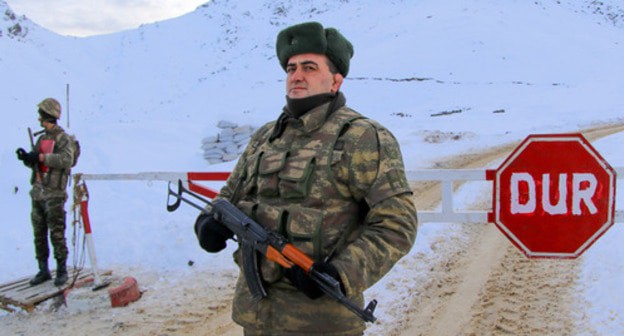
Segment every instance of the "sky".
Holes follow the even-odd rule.
[[[66,83],[72,82],[72,118],[70,132],[77,135],[83,151],[75,173],[136,173],[148,171],[231,171],[233,163],[211,166],[202,158],[201,138],[217,134],[216,124],[221,120],[257,126],[275,118],[283,106],[284,76],[276,63],[273,45],[277,30],[293,21],[313,18],[338,27],[357,47],[344,88],[348,105],[382,123],[398,137],[408,171],[435,167],[446,158],[524,139],[528,134],[569,132],[598,125],[623,122],[624,42],[622,28],[612,27],[599,18],[569,9],[557,1],[527,2],[523,1],[473,0],[398,2],[370,9],[374,2],[327,2],[333,11],[301,6],[280,18],[270,2],[246,0],[239,10],[229,2],[216,2],[209,13],[199,13],[161,24],[97,38],[70,39],[34,29],[23,39],[0,38],[0,99],[6,110],[6,127],[0,136],[0,204],[5,204],[0,239],[0,283],[32,274],[35,268],[30,224],[29,173],[15,158],[15,148],[28,146],[26,127],[36,127],[35,105],[44,96],[64,97]],[[166,182],[159,181],[89,181],[91,219],[100,267],[122,272],[136,268],[174,275],[181,269],[184,277],[203,267],[233,268],[227,254],[207,255],[198,248],[191,226],[197,212],[186,207],[171,215],[165,211]],[[593,305],[582,313],[590,317],[598,335],[624,334],[624,289],[624,246],[621,242],[624,226],[618,222],[583,255],[584,270],[577,291]],[[458,226],[422,223],[412,254],[444,255],[444,251],[431,251],[430,244],[450,234]],[[618,133],[593,144],[612,166],[624,166],[623,135]],[[382,282],[370,292],[383,300],[383,311],[399,310],[403,292],[387,290]],[[624,210],[624,186],[619,178],[616,210]],[[410,274],[411,269],[396,269],[386,281]],[[457,204],[473,204],[474,196],[464,192]],[[426,275],[427,265],[419,265],[417,272]],[[194,260],[197,268],[188,271],[188,260]],[[195,29],[205,29],[206,34],[197,34]],[[413,286],[422,285],[415,276]],[[231,20],[232,15],[246,19]]]
[[[86,36],[106,34],[135,28],[143,24],[156,22],[180,16],[192,11],[210,0],[101,0],[6,0],[11,8],[19,15],[25,15],[42,26],[59,34],[82,37]]]

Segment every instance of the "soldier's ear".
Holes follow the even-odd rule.
[[[333,81],[330,93],[334,93],[338,92],[344,80],[344,78],[342,74],[338,73],[334,74],[333,75]]]

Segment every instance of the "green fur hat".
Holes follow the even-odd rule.
[[[295,55],[307,53],[312,53],[326,55],[344,77],[348,74],[350,60],[354,53],[352,44],[341,34],[336,29],[332,28],[324,29],[320,23],[316,22],[307,22],[288,27],[280,32],[277,37],[276,46],[276,52],[282,68],[286,70],[287,63],[290,58]]]

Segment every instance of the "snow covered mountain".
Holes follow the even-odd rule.
[[[0,238],[1,282],[30,274],[35,269],[29,220],[28,172],[15,157],[16,147],[28,147],[27,127],[37,128],[36,104],[45,97],[54,96],[64,105],[61,125],[80,139],[82,154],[75,172],[102,173],[227,169],[232,166],[209,167],[202,157],[201,138],[216,133],[220,119],[257,126],[276,117],[284,104],[284,75],[276,60],[274,48],[275,34],[290,24],[313,20],[338,29],[356,46],[350,72],[343,88],[350,106],[388,126],[400,141],[408,170],[433,167],[442,158],[521,139],[530,133],[569,132],[595,125],[624,122],[624,7],[619,0],[571,0],[501,1],[491,0],[407,1],[340,0],[336,1],[284,0],[277,1],[213,0],[184,16],[113,34],[81,38],[60,36],[13,12],[4,0],[0,0],[0,104],[5,126],[0,135],[0,201],[4,217]],[[187,261],[210,258],[197,248],[190,227],[194,212],[168,216],[164,210],[165,189],[161,185],[93,185],[93,217],[100,260],[104,266],[130,265],[161,270],[185,266]],[[122,229],[128,236],[114,237]]]
[[[466,141],[434,150],[437,156],[524,137],[528,132],[566,130],[570,123],[580,126],[621,120],[624,47],[622,39],[622,7],[618,1],[525,1],[455,0],[439,4],[434,1],[321,1],[293,0],[271,1],[211,1],[185,16],[114,34],[81,38],[59,36],[11,10],[4,0],[0,0],[0,71],[3,75],[0,96],[7,124],[0,147],[0,170],[7,173],[0,178],[4,201],[14,198],[6,190],[28,189],[26,172],[15,159],[14,149],[28,144],[26,127],[36,127],[35,105],[45,96],[54,96],[65,105],[61,124],[80,137],[84,152],[76,171],[102,172],[204,169],[208,165],[201,159],[200,139],[215,132],[218,120],[240,121],[257,126],[276,117],[283,104],[283,74],[274,56],[274,40],[278,31],[291,24],[313,19],[338,28],[355,44],[355,56],[344,88],[350,105],[388,124],[404,145],[413,144],[421,155],[405,157],[408,168],[426,167],[434,161],[424,139],[432,132],[463,136]],[[450,112],[461,120],[473,120],[483,127],[472,129],[443,116]],[[542,122],[536,124],[531,116],[539,112]]]

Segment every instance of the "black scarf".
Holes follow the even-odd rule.
[[[277,120],[269,140],[271,142],[281,136],[289,120],[298,119],[309,111],[326,103],[331,102],[329,106],[328,105],[327,116],[346,104],[346,99],[342,93],[339,92],[335,94],[329,93],[320,94],[299,99],[292,99],[286,96],[287,103],[278,119]]]

